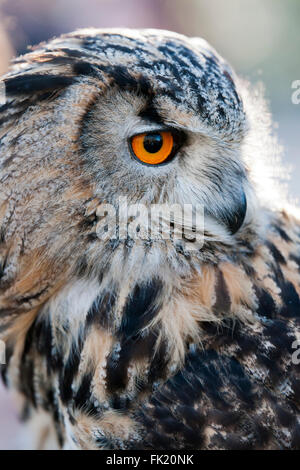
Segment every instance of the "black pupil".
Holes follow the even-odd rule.
[[[153,133],[145,135],[144,140],[144,147],[147,152],[152,153],[156,153],[162,148],[163,142],[163,138],[161,134],[157,133]]]

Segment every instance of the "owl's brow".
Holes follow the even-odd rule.
[[[157,110],[154,106],[153,103],[149,102],[151,103],[147,103],[144,109],[139,113],[139,117],[148,122],[155,123],[161,123],[163,122],[163,118],[160,115]]]

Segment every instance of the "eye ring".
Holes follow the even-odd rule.
[[[174,152],[174,145],[175,143],[173,133],[170,131],[156,131],[152,132],[144,133],[133,136],[130,141],[131,150],[135,158],[140,162],[146,165],[157,166],[167,162],[170,158]]]

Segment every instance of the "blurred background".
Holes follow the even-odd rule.
[[[191,36],[202,36],[207,40],[230,62],[237,72],[254,83],[259,81],[264,83],[267,97],[273,116],[276,130],[285,149],[284,162],[291,166],[290,193],[292,199],[300,201],[300,105],[291,104],[292,82],[300,79],[300,0],[94,0],[0,0],[0,74],[3,73],[10,57],[26,52],[27,46],[46,40],[51,37],[82,27],[145,27],[169,29]],[[0,386],[0,449],[13,449],[25,447],[25,441],[18,436],[18,426],[15,412],[9,396]]]

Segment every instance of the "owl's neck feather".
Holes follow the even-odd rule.
[[[191,270],[190,276],[179,276],[167,266],[155,275],[148,269],[148,275],[138,276],[133,274],[108,284],[98,278],[77,279],[71,282],[45,305],[27,333],[24,347],[24,337],[16,347],[7,371],[20,370],[20,374],[9,373],[10,378],[37,406],[46,407],[46,402],[42,390],[48,384],[56,384],[52,405],[63,421],[74,428],[75,438],[84,448],[84,424],[90,420],[91,426],[97,417],[103,421],[104,428],[114,422],[117,410],[126,410],[125,417],[145,396],[175,373],[184,361],[187,351],[196,346],[205,346],[205,327],[212,323],[232,325],[236,322],[245,322],[255,328],[259,325],[262,306],[261,299],[267,295],[272,299],[275,309],[279,311],[282,305],[281,288],[274,280],[274,270],[282,270],[295,290],[299,294],[300,276],[292,266],[297,261],[298,235],[294,225],[285,214],[274,229],[268,233],[268,242],[259,243],[251,255],[246,255],[234,261],[228,258],[217,264],[203,263],[198,271]],[[34,369],[39,366],[39,381],[34,379]],[[89,441],[93,438],[86,436]]]

